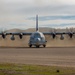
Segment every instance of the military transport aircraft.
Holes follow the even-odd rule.
[[[45,38],[45,35],[51,35],[53,39],[57,36],[55,35],[60,35],[61,36],[60,39],[63,40],[64,38],[63,34],[64,35],[67,34],[67,36],[68,34],[71,39],[75,33],[75,32],[40,32],[38,26],[38,15],[36,15],[36,32],[31,33],[31,32],[26,33],[28,32],[21,32],[23,33],[17,32],[10,32],[6,33],[8,32],[4,33],[6,32],[1,32],[0,35],[2,35],[3,39],[5,39],[7,35],[12,35],[11,40],[15,40],[15,39],[14,35],[18,35],[21,40],[23,36],[26,35],[30,35],[29,44],[28,42],[29,47],[30,47],[34,46],[38,48],[42,45],[44,47],[46,47],[46,42],[47,42]]]

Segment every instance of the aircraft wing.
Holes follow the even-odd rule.
[[[5,33],[0,33],[0,35],[4,35],[2,34],[7,35],[31,35],[33,33],[29,32],[7,32]],[[43,32],[44,35],[53,35],[53,34],[57,35],[70,34],[75,34],[75,32]]]
[[[64,38],[63,34],[64,35],[69,35],[70,38],[72,38],[75,33],[75,32],[46,32],[42,34],[46,35],[50,35],[54,38],[53,39],[57,36],[55,35],[60,35],[61,36],[60,39],[63,40]]]
[[[58,35],[69,34],[75,34],[75,32],[43,32],[44,35],[54,35],[52,34]]]
[[[33,33],[23,32],[8,32],[10,33],[6,33],[6,35],[31,35]]]
[[[14,38],[15,40],[14,35],[18,35],[20,38],[21,40],[23,36],[26,35],[31,35],[33,33],[23,32],[10,32],[2,33],[4,32],[0,33],[1,36],[2,34],[3,39],[5,39],[7,35],[12,35],[12,38],[10,39],[14,40]]]
[[[5,33],[0,33],[0,35],[4,35],[2,34],[7,35],[31,35],[33,33],[31,32],[7,32]],[[53,35],[53,34],[57,35],[70,34],[75,34],[75,32],[43,32],[44,35]]]

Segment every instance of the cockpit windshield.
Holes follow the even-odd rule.
[[[38,38],[41,37],[39,33],[35,33],[34,36],[34,38]]]

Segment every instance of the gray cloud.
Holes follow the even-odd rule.
[[[24,14],[28,15],[33,14],[38,14],[36,13],[41,14],[56,14],[54,15],[59,14],[75,14],[75,10],[74,9],[75,5],[65,5],[61,4],[60,6],[60,4],[56,5],[58,4],[54,5],[50,4],[52,5],[45,5],[47,6],[43,5],[39,6],[39,5],[40,4],[36,5],[33,3],[26,4],[25,2],[5,2],[7,3],[1,2],[0,4],[0,8],[1,12],[0,13],[9,14],[15,14],[13,15],[18,14],[23,14],[24,16]],[[42,3],[41,2],[41,4],[42,4]],[[29,4],[30,4],[30,5],[29,6]]]
[[[25,14],[38,14],[36,13],[41,14],[51,14],[49,15],[54,14],[56,15],[57,14],[62,14],[60,15],[65,14],[71,14],[71,15],[75,14],[75,9],[74,11],[75,7],[74,9],[75,5],[69,5],[63,6],[65,5],[58,6],[54,5],[56,6],[47,5],[49,6],[38,7],[34,6],[36,7],[32,6],[26,7],[25,6],[17,7],[18,8],[12,7],[8,9],[14,13]]]
[[[75,16],[41,16],[43,17],[39,17],[40,22],[41,21],[52,20],[75,20]],[[35,17],[29,17],[31,18],[27,18],[30,20],[35,20]]]
[[[24,0],[20,1],[22,0],[17,1],[19,0],[0,0],[0,26],[4,25],[2,26],[6,27],[11,28],[16,25],[16,27],[19,27],[21,23],[23,27],[24,26],[23,23],[26,22],[25,20],[30,20],[31,19],[35,20],[36,19],[32,16],[35,16],[37,13],[39,16],[39,18],[40,21],[55,20],[75,20],[75,5],[72,5],[71,3],[71,5],[67,3],[68,4],[64,4],[59,1],[60,0],[55,1],[57,0],[52,0],[48,3],[49,2],[44,3],[46,2],[42,2],[46,0],[41,0],[42,1],[38,0],[40,1],[36,0],[37,1],[31,0],[32,1],[30,2],[26,2],[26,0]],[[28,23],[27,23],[26,23],[25,27],[27,27],[28,24],[33,26],[33,23],[30,23],[30,24],[29,23],[30,22],[28,21]],[[14,24],[9,24],[12,22],[16,22],[19,24],[12,25]],[[56,16],[51,16],[51,15],[55,15]],[[68,15],[69,16],[64,16],[64,15]],[[27,18],[29,17],[29,19],[25,19]],[[31,1],[29,0],[27,0],[27,1]],[[42,17],[40,17],[40,16],[44,16]],[[48,1],[50,0],[47,0]],[[45,16],[46,15],[48,16]],[[57,16],[58,15],[60,16]]]
[[[73,6],[52,6],[48,5],[50,6],[47,6],[43,7],[45,6],[41,7],[33,7],[35,6],[28,7],[26,8],[25,6],[17,7],[12,7],[8,8],[10,12],[16,14],[14,13],[23,14],[38,14],[36,13],[41,14],[49,14],[47,15],[51,14],[49,15],[53,14],[57,15],[55,14],[62,14],[60,15],[65,14],[72,14],[70,15],[75,14],[75,10],[74,9],[75,5]]]
[[[46,27],[59,28],[64,28],[74,26],[75,28],[75,23],[64,23],[60,24],[50,24],[40,26],[42,27]]]

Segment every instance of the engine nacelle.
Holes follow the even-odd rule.
[[[2,33],[2,38],[5,39],[6,38],[6,34],[4,33]]]
[[[15,38],[13,34],[11,37],[11,40],[15,40]]]
[[[64,36],[62,34],[60,38],[62,40],[64,40]]]
[[[21,39],[23,38],[23,34],[21,33],[19,36],[20,40]]]

